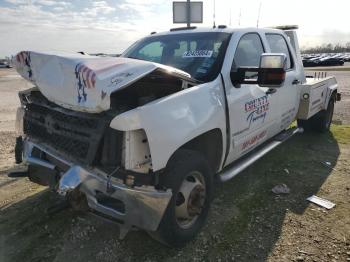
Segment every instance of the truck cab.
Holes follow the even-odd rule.
[[[34,87],[19,94],[21,102],[17,115],[17,126],[21,136],[17,139],[16,156],[17,162],[25,161],[28,165],[27,177],[34,182],[49,186],[67,199],[84,199],[87,209],[121,223],[121,238],[132,227],[144,229],[161,242],[171,246],[181,246],[194,237],[204,225],[210,205],[215,178],[225,181],[230,179],[287,139],[305,129],[328,130],[331,123],[335,101],[340,99],[335,78],[331,77],[316,80],[305,77],[295,27],[285,27],[277,29],[262,29],[254,28],[234,29],[222,27],[208,29],[184,28],[148,36],[138,41],[125,51],[121,57],[112,58],[75,54],[42,53],[29,51],[20,52],[14,61],[17,70],[24,78],[33,83]],[[299,122],[297,128],[288,128],[295,119]]]

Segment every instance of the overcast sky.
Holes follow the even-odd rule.
[[[0,57],[15,53],[21,50],[51,50],[119,53],[137,39],[154,31],[164,31],[177,26],[183,26],[172,24],[172,0],[107,0],[103,1],[81,0],[64,1],[48,0],[0,0]],[[240,19],[240,26],[256,26],[260,1],[262,3],[260,17],[260,27],[289,24],[299,24],[299,37],[302,46],[309,46],[322,43],[341,43],[350,42],[350,0],[258,0],[244,0],[238,1],[216,0],[216,24],[224,24],[237,27]],[[204,0],[204,22],[202,26],[213,26],[213,6],[214,0]]]

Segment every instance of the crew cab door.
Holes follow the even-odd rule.
[[[292,123],[296,116],[298,110],[300,93],[299,95],[300,86],[303,76],[303,74],[299,71],[303,69],[298,66],[296,56],[294,51],[286,37],[284,35],[277,33],[266,33],[265,36],[266,37],[267,47],[271,53],[284,53],[287,58],[287,62],[286,75],[284,84],[280,87],[274,95],[278,100],[278,106],[279,108],[277,118],[278,116],[279,128],[280,131],[285,129]]]
[[[269,94],[268,88],[258,86],[257,84],[245,84],[233,85],[229,73],[223,73],[229,114],[230,134],[230,144],[226,161],[226,165],[248,152],[276,133],[276,121],[279,115],[278,106],[278,101],[274,94]],[[265,48],[260,35],[254,32],[245,34],[241,36],[236,46],[230,47],[235,49],[227,52],[234,51],[234,55],[231,61],[232,65],[231,72],[242,66],[259,67],[261,53],[265,53]],[[248,78],[257,78],[256,73],[252,73]]]

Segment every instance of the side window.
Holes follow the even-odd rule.
[[[255,33],[252,33],[244,35],[239,42],[235,53],[233,65],[232,64],[233,69],[244,66],[255,67],[259,67],[260,59],[261,54],[264,53],[264,49],[259,35]]]
[[[287,44],[285,39],[282,35],[276,34],[266,34],[266,37],[270,47],[272,53],[284,53],[287,57],[287,69],[289,69],[293,67],[293,62],[291,56],[290,51]]]
[[[161,60],[163,50],[163,46],[161,42],[157,41],[158,42],[153,42],[149,44],[146,45],[140,49],[138,53],[138,57],[144,60],[155,62],[159,63]]]

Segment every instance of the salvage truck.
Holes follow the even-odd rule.
[[[17,163],[24,162],[29,166],[26,175],[31,181],[48,186],[71,203],[97,215],[118,222],[122,238],[133,227],[145,230],[156,239],[169,246],[181,246],[195,237],[201,229],[208,215],[215,180],[228,181],[243,170],[292,136],[305,130],[326,131],[330,128],[335,102],[340,99],[335,77],[317,79],[306,77],[303,67],[295,27],[230,29],[223,25],[213,28],[176,28],[164,33],[153,33],[130,46],[120,57],[98,57],[75,53],[46,53],[30,51],[23,51],[17,54],[14,62],[20,75],[32,83],[33,87],[18,94],[22,105],[18,108],[16,124],[20,135],[17,139],[15,154]],[[297,127],[290,127],[293,121],[297,121]]]

